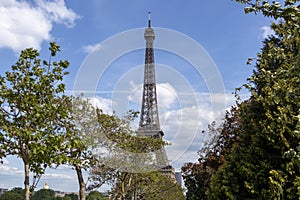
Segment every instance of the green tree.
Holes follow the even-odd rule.
[[[110,151],[114,146],[123,144],[125,146],[127,145],[126,140],[122,141],[116,136],[121,135],[128,135],[131,131],[129,124],[129,122],[135,113],[133,112],[123,119],[119,118],[116,116],[103,113],[101,109],[95,107],[91,104],[90,99],[84,97],[81,95],[78,97],[72,97],[72,106],[69,106],[71,114],[72,123],[69,124],[73,134],[68,143],[67,156],[68,154],[68,163],[76,170],[79,186],[79,196],[81,200],[86,200],[86,184],[83,175],[83,171],[90,171],[94,166],[98,165],[97,172],[106,177],[108,177],[106,173],[110,173],[112,169],[103,164],[107,156],[102,157],[97,154],[97,149],[101,148]],[[97,188],[101,186],[106,180],[94,182],[90,188]]]
[[[101,140],[97,140],[97,136],[101,127],[99,125],[97,117],[97,113],[101,111],[93,106],[88,99],[84,99],[82,95],[78,97],[71,97],[72,101],[70,101],[68,106],[70,114],[70,118],[69,129],[72,130],[72,135],[69,139],[66,151],[66,155],[68,156],[68,164],[72,166],[76,172],[78,180],[79,188],[79,196],[80,200],[86,200],[86,184],[83,175],[83,170],[88,171],[87,170],[98,161],[92,152],[93,148],[100,144]]]
[[[78,195],[73,193],[69,194],[65,194],[64,198],[65,197],[67,197],[71,200],[78,200]]]
[[[58,196],[53,199],[55,200],[72,200],[71,197],[70,197],[66,195],[65,195],[62,197]],[[78,197],[75,199],[78,200]]]
[[[64,155],[58,156],[59,151],[63,146],[67,131],[64,127],[67,122],[68,113],[64,103],[67,98],[63,93],[66,87],[62,82],[64,76],[69,73],[64,70],[68,67],[69,62],[64,60],[57,62],[51,60],[60,49],[58,45],[51,41],[49,48],[51,55],[48,61],[39,59],[39,52],[31,48],[26,49],[21,52],[18,62],[11,67],[11,71],[6,72],[5,76],[0,76],[0,143],[1,151],[6,155],[16,155],[22,159],[24,166],[25,182],[24,180],[26,200],[29,200],[30,194],[30,184],[29,175],[30,171],[34,173],[34,180],[31,189],[32,192],[37,183],[36,180],[39,180],[40,175],[44,173],[45,168],[55,161],[57,163],[64,161]]]
[[[73,193],[69,194],[65,194],[64,196],[56,196],[55,200],[78,200],[78,195]]]
[[[167,196],[162,191],[167,191],[170,197],[172,192],[183,196],[181,189],[177,190],[173,189],[178,185],[170,184],[164,179],[165,177],[158,176],[159,172],[148,172],[150,171],[157,170],[156,162],[151,153],[162,148],[166,143],[160,139],[145,137],[131,130],[130,123],[138,114],[134,112],[129,112],[129,114],[123,118],[119,118],[113,115],[99,114],[98,119],[102,129],[102,133],[105,137],[108,143],[103,145],[102,147],[107,147],[106,149],[108,153],[99,158],[100,162],[92,168],[90,175],[90,180],[92,183],[89,187],[89,189],[94,189],[100,186],[105,182],[111,184],[113,188],[112,194],[112,198],[131,199],[133,195],[141,197],[152,193],[159,193],[163,196]],[[153,187],[151,192],[149,186],[151,183]],[[162,182],[156,181],[159,177]]]
[[[25,199],[25,193],[24,189],[20,188],[13,188],[13,189],[4,193],[0,196],[0,200],[20,200]]]
[[[275,33],[264,41],[264,45],[260,53],[258,53],[255,65],[256,69],[253,74],[249,79],[249,83],[244,86],[251,91],[251,97],[249,101],[241,104],[239,112],[241,122],[240,131],[240,138],[238,143],[234,147],[231,154],[227,157],[224,164],[212,178],[209,194],[210,199],[300,199],[300,193],[300,118],[299,114],[300,108],[300,69],[299,65],[300,55],[300,8],[299,1],[293,0],[286,0],[282,6],[279,2],[257,1],[238,1],[250,5],[246,8],[246,12],[262,12],[264,16],[273,17],[278,21],[271,26]]]
[[[135,184],[140,188],[141,192],[141,197],[144,197],[144,199],[159,200],[184,200],[185,198],[184,193],[183,195],[183,190],[179,184],[172,179],[165,175],[164,175],[159,171],[155,172],[151,172],[143,175],[147,178],[145,182],[143,179],[142,182],[136,182]],[[139,173],[138,176],[140,176]]]
[[[41,189],[37,191],[33,193],[33,194],[30,199],[33,200],[52,200],[56,199],[55,195],[55,191],[50,189]]]
[[[132,199],[167,200],[172,199],[181,200],[185,199],[182,188],[175,181],[163,174],[159,171],[151,171],[153,172],[141,173],[124,173],[126,172],[121,173],[123,180],[118,179],[111,193],[111,198],[114,199],[130,200]]]
[[[238,117],[238,106],[235,106],[230,109],[232,110],[226,112],[225,118],[223,122],[220,127],[216,128],[216,123],[214,122],[208,126],[210,133],[209,133],[211,138],[209,142],[205,144],[203,148],[198,152],[199,156],[200,156],[197,163],[186,163],[182,168],[182,174],[187,191],[186,194],[186,198],[190,200],[203,200],[208,199],[206,191],[209,189],[212,175],[219,169],[221,165],[225,162],[224,157],[230,154],[234,145],[238,141],[239,135],[238,137],[239,132],[238,132],[240,125],[240,121]]]
[[[108,200],[108,198],[104,197],[100,192],[96,191],[92,191],[88,194],[87,199],[88,200]]]
[[[101,109],[95,107],[91,104],[90,99],[86,98],[82,95],[72,98],[71,106],[67,106],[70,108],[71,117],[70,130],[72,130],[72,136],[68,142],[68,148],[66,153],[68,156],[68,163],[76,170],[79,186],[79,196],[81,200],[86,200],[86,184],[83,175],[83,171],[91,171],[92,168],[97,165],[97,173],[101,173],[102,177],[107,177],[112,169],[103,164],[106,156],[102,157],[95,152],[100,148],[110,151],[114,146],[123,144],[125,146],[127,145],[126,140],[122,141],[116,136],[121,135],[128,135],[131,131],[129,123],[135,113],[133,112],[122,119],[114,115],[104,114]],[[93,182],[90,188],[94,189],[100,187],[107,179],[105,178],[105,180]],[[125,137],[121,138],[125,140]]]

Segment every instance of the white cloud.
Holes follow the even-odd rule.
[[[168,158],[172,161],[172,165],[174,165],[178,169],[186,162],[195,162],[199,156],[198,157],[197,152],[202,148],[205,141],[209,140],[210,136],[207,130],[208,125],[215,121],[219,124],[221,123],[225,113],[225,110],[230,108],[230,106],[234,104],[235,99],[234,99],[233,95],[227,94],[220,94],[198,93],[200,94],[195,94],[197,102],[197,105],[192,106],[188,107],[183,107],[176,110],[172,110],[168,111],[161,115],[160,120],[162,129],[165,134],[164,138],[172,143],[172,145],[165,148],[168,154]],[[204,133],[201,131],[205,131]]]
[[[5,48],[10,48],[17,52],[25,48],[32,47],[39,49],[43,41],[48,41],[52,38],[50,33],[52,29],[53,23],[65,24],[68,28],[74,26],[74,21],[80,17],[65,5],[64,0],[56,0],[52,1],[42,0],[36,0],[34,5],[26,1],[10,0],[0,0],[0,44],[0,48],[7,47]]]
[[[141,97],[142,93],[142,84],[135,84],[135,82],[134,81],[130,81],[131,91],[131,95],[128,96],[128,100],[135,103],[140,103],[142,96]]]
[[[0,174],[5,175],[19,175],[24,173],[24,172],[16,167],[11,166],[7,165],[0,165]]]
[[[264,39],[268,37],[273,34],[274,34],[274,32],[271,28],[270,26],[265,26],[261,27],[262,32],[263,30],[262,36]]]
[[[75,179],[75,178],[74,176],[58,173],[48,173],[44,174],[41,176],[45,179]]]
[[[210,108],[193,106],[180,109],[181,110],[171,111],[162,116],[161,120],[163,124],[162,128],[165,134],[165,138],[173,144],[167,148],[168,158],[174,162],[178,162],[178,159],[182,160],[183,158],[186,162],[191,161],[195,161],[193,157],[189,157],[186,155],[192,155],[197,156],[196,151],[200,150],[201,146],[206,139],[208,139],[206,134],[202,133],[202,131],[207,129],[208,124],[215,120],[220,120],[224,112],[221,111],[217,112],[212,111]]]
[[[112,108],[114,103],[111,99],[107,99],[102,97],[96,96],[97,97],[90,98],[90,103],[91,101],[92,105],[102,110],[104,114],[105,113],[107,114],[111,114],[113,113],[113,109]]]
[[[161,107],[162,107],[166,109],[172,108],[171,107],[176,101],[177,97],[177,93],[174,87],[168,83],[159,83],[161,84],[157,84],[157,93],[158,101]]]
[[[82,47],[83,52],[89,53],[94,50],[99,50],[101,48],[101,44],[94,44],[92,45],[86,45]]]
[[[63,24],[68,27],[72,27],[75,25],[74,22],[79,16],[70,9],[66,7],[64,0],[56,0],[52,1],[40,0],[36,0],[36,3],[38,7],[38,9],[45,13],[45,14],[49,20],[54,22],[56,23]]]

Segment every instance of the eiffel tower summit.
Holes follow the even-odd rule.
[[[164,134],[160,127],[159,119],[157,98],[156,87],[155,62],[154,61],[154,49],[153,45],[155,37],[154,31],[151,26],[150,12],[148,12],[148,26],[145,30],[144,37],[146,41],[145,57],[144,72],[144,78],[142,98],[142,102],[140,116],[139,127],[137,131],[140,134],[150,137],[162,139]],[[175,180],[175,171],[173,167],[169,163],[165,149],[163,147],[155,152],[156,165],[159,170],[164,174]]]

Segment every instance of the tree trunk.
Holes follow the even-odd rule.
[[[78,179],[79,187],[79,196],[80,200],[86,200],[86,192],[85,194],[86,189],[86,185],[84,181],[82,171],[80,166],[79,165],[75,165],[77,175]]]
[[[25,190],[25,200],[30,200],[30,194],[29,179],[29,164],[27,162],[23,161],[24,163],[25,180],[24,182]]]

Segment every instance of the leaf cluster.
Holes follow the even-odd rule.
[[[266,16],[270,16],[280,20],[276,23],[271,24],[275,34],[265,40],[261,52],[258,53],[253,74],[249,79],[245,87],[251,91],[251,97],[247,103],[242,103],[239,110],[240,122],[240,137],[224,164],[213,176],[208,194],[211,199],[300,199],[299,186],[299,177],[300,171],[299,158],[300,136],[299,132],[300,122],[299,117],[300,105],[299,96],[300,92],[299,87],[300,80],[299,55],[299,32],[299,6],[298,1],[285,1],[284,7],[275,2],[269,5],[267,1],[261,2],[243,1],[251,6],[252,11],[260,11]]]
[[[11,67],[11,70],[0,76],[0,144],[2,156],[11,155],[16,155],[20,157],[25,165],[35,174],[35,179],[44,173],[45,168],[55,162],[63,161],[65,156],[59,152],[64,148],[64,143],[67,131],[66,125],[68,116],[68,109],[64,103],[68,101],[68,97],[64,95],[65,87],[62,81],[64,76],[68,74],[66,70],[70,63],[66,60],[52,61],[52,59],[61,48],[55,43],[51,41],[49,49],[51,53],[49,60],[41,60],[39,52],[33,48],[29,48],[21,51],[18,61]]]

